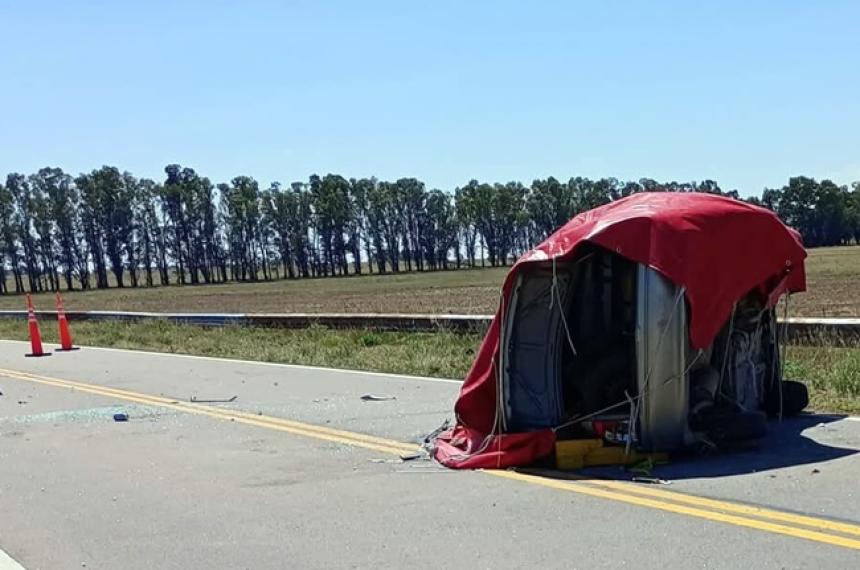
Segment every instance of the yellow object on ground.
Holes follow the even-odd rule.
[[[558,469],[571,470],[589,466],[630,465],[647,459],[658,463],[667,461],[667,455],[660,453],[641,453],[633,450],[628,454],[623,446],[604,446],[603,439],[581,439],[577,440],[556,441],[556,463]]]
[[[556,458],[557,468],[570,470],[573,469],[579,469],[585,465],[584,461],[587,454],[595,450],[603,447],[603,443],[602,439],[580,439],[576,440],[556,441]]]

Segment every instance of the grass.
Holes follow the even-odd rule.
[[[450,378],[464,378],[482,338],[479,334],[373,332],[358,330],[343,331],[320,328],[293,330],[233,327],[215,328],[172,324],[161,320],[133,324],[117,322],[80,322],[73,325],[76,342],[85,345],[236,358],[257,361],[287,363]],[[810,390],[811,409],[823,412],[860,414],[860,348],[813,348],[792,346],[787,349],[786,377],[805,380]],[[0,319],[0,338],[27,340],[27,328],[24,320]],[[46,342],[56,342],[58,336],[53,322],[42,323],[42,332]]]
[[[789,346],[786,352],[785,377],[790,378],[803,379],[809,388],[810,396],[810,407],[815,410],[854,413],[860,413],[860,348],[808,347]]]
[[[329,330],[321,327],[293,330],[241,327],[206,327],[174,324],[164,321],[147,321],[138,323],[108,322],[79,322],[72,325],[75,344],[232,358],[255,361],[285,363],[461,379],[467,371],[480,339],[477,335],[461,335],[450,333],[398,333],[357,330]],[[24,320],[0,319],[0,339],[27,340],[27,326]],[[43,341],[55,343],[58,338],[55,322],[49,321],[40,324]]]
[[[63,294],[68,310],[112,310],[170,312],[329,312],[494,314],[497,306],[499,290],[508,268],[476,269],[390,275],[367,275],[342,278],[324,278],[256,283],[236,283],[194,286],[177,286],[131,289],[114,289]],[[792,297],[791,311],[794,316],[860,316],[860,299],[854,281],[860,273],[860,246],[811,249],[807,266],[809,291]],[[24,309],[24,300],[20,295],[0,296],[0,309]],[[36,308],[52,309],[54,305],[51,295],[35,295]]]

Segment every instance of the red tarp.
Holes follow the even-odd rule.
[[[735,302],[755,288],[760,288],[770,303],[775,303],[783,293],[805,291],[804,260],[806,256],[799,234],[786,226],[769,210],[729,198],[699,193],[640,193],[580,214],[519,260],[506,277],[501,296],[507,301],[516,276],[524,265],[553,259],[563,260],[574,256],[579,246],[586,242],[597,244],[630,260],[652,267],[676,284],[684,287],[689,308],[690,339],[693,348],[704,348],[710,345],[730,315]],[[452,468],[502,468],[527,464],[552,453],[555,438],[552,430],[515,434],[497,434],[497,383],[495,364],[499,350],[500,316],[497,312],[463,385],[455,407],[457,425],[436,439],[435,456],[438,461]]]

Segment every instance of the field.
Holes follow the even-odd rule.
[[[202,286],[178,286],[132,289],[114,289],[63,294],[68,310],[106,310],[188,312],[338,312],[492,314],[496,310],[500,286],[508,268],[496,268],[377,276],[373,275],[254,283],[236,283]],[[808,291],[794,296],[791,302],[791,315],[813,317],[860,316],[860,293],[856,284],[860,271],[860,246],[811,249],[807,265]],[[22,296],[0,296],[0,309],[24,309]],[[53,309],[53,299],[48,295],[36,295],[35,302],[39,309]]]

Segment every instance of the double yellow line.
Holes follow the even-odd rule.
[[[493,476],[579,494],[658,510],[817,542],[860,551],[860,526],[853,524],[658,489],[617,481],[591,480],[564,480],[512,471],[487,470],[483,473]],[[383,438],[268,416],[214,407],[114,388],[48,377],[14,370],[0,369],[0,375],[24,381],[67,389],[239,423],[400,456],[418,451],[419,446]]]
[[[486,471],[490,475],[529,483],[551,488],[673,513],[789,536],[856,550],[860,550],[860,540],[839,534],[860,536],[860,526],[856,525],[724,501],[704,498],[680,493],[640,487],[634,484],[615,481],[587,480],[568,481],[510,471]]]

